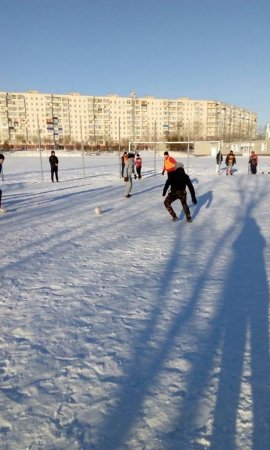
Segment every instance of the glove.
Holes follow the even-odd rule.
[[[162,171],[162,175],[164,175],[164,173],[166,172]]]
[[[163,190],[162,196],[164,197],[166,194],[165,190],[164,192]]]
[[[128,182],[128,177],[124,177],[124,181],[127,182]]]
[[[195,206],[197,203],[197,199],[195,197],[192,201]]]

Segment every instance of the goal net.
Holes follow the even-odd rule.
[[[166,151],[178,153],[181,157],[185,156],[187,158],[187,162],[185,170],[189,174],[189,158],[194,146],[195,141],[129,141],[129,149],[128,147],[129,152],[137,151],[139,145],[141,150],[143,147],[149,149],[153,150],[154,154],[154,173],[156,176],[157,170],[157,153],[159,152]],[[173,145],[185,146],[185,149],[170,149],[170,145],[175,146]]]

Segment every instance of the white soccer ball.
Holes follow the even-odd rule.
[[[102,210],[101,207],[97,206],[96,208],[95,206],[95,214],[97,215],[101,215],[102,214]]]

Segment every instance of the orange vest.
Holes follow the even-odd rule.
[[[172,157],[170,156],[166,156],[164,159],[164,164],[163,171],[171,172],[175,170],[175,166],[177,161]]]

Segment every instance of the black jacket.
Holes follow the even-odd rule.
[[[185,191],[187,186],[189,189],[193,203],[197,202],[194,188],[192,183],[189,177],[185,172],[183,168],[179,168],[174,171],[168,173],[168,177],[163,189],[163,196],[165,196],[170,185],[171,189],[171,192],[184,191]]]
[[[54,168],[58,166],[58,159],[56,155],[52,155],[49,157],[49,161],[52,169],[53,168]]]
[[[219,151],[216,156],[216,163],[219,164],[223,161],[223,156],[221,152]]]

